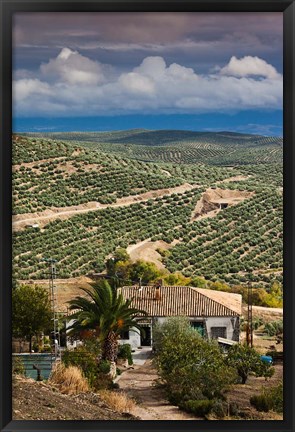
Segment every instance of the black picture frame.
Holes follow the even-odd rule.
[[[290,0],[210,0],[204,1],[194,0],[144,1],[138,0],[126,1],[122,0],[100,1],[94,0],[85,2],[73,0],[60,1],[56,0],[46,1],[34,0],[28,1],[0,0],[1,10],[1,117],[1,193],[1,296],[0,300],[1,338],[0,376],[1,390],[1,406],[0,411],[1,431],[78,431],[86,430],[113,431],[141,430],[158,432],[166,430],[177,431],[189,430],[194,431],[269,431],[290,432],[295,430],[294,413],[294,394],[295,390],[294,371],[294,313],[295,307],[294,298],[295,266],[294,256],[295,234],[294,226],[295,214],[294,210],[295,160],[294,148],[295,144],[295,57],[294,53],[295,41],[295,3]],[[284,118],[283,122],[284,142],[284,277],[285,284],[284,297],[284,359],[284,420],[234,421],[197,422],[191,421],[37,421],[12,421],[11,374],[11,281],[12,259],[11,232],[12,227],[11,172],[12,97],[11,92],[12,70],[12,17],[15,12],[84,12],[82,11],[147,12],[180,12],[184,11],[221,12],[283,12],[284,20],[283,52],[284,60]]]

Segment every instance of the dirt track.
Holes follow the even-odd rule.
[[[130,369],[124,372],[118,383],[121,389],[125,391],[130,397],[134,398],[137,403],[137,405],[132,414],[142,420],[204,420],[202,419],[181,411],[178,407],[170,404],[166,398],[163,389],[155,385],[158,377],[157,373],[152,364],[152,360],[148,359],[144,365],[135,365],[134,369]]]
[[[98,202],[91,202],[84,204],[74,206],[53,208],[43,211],[45,212],[21,214],[13,216],[13,231],[18,231],[22,229],[27,225],[37,223],[41,227],[56,219],[67,219],[77,214],[84,213],[101,209],[112,207],[112,208],[126,206],[139,202],[143,202],[153,198],[160,197],[166,195],[170,195],[174,193],[183,193],[192,189],[194,186],[188,183],[183,183],[185,184],[172,188],[160,189],[143,193],[141,194],[129,196],[117,199],[116,203],[110,204],[102,204]]]

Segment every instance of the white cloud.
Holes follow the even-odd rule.
[[[13,90],[13,94],[16,101],[21,101],[29,98],[35,95],[39,95],[46,96],[50,95],[51,91],[49,84],[45,82],[41,82],[40,80],[36,79],[20,79],[14,82]]]
[[[102,65],[101,63],[93,61],[75,51],[73,51],[68,48],[63,48],[59,54],[55,59],[50,59],[48,63],[41,64],[40,68],[42,75],[46,78],[60,79],[63,82],[73,85],[77,84],[90,86],[100,84],[106,81],[106,71],[111,68],[106,65]]]
[[[108,66],[91,60],[65,47],[57,57],[40,66],[42,79],[19,79],[14,82],[15,115],[59,115],[63,112],[66,116],[143,113],[184,113],[221,112],[248,109],[282,109],[282,77],[273,67],[257,57],[245,57],[239,60],[233,57],[227,65],[208,75],[199,75],[192,69],[176,63],[168,65],[161,56],[145,57],[140,65],[127,72],[115,75],[115,71],[108,72]]]
[[[241,77],[256,76],[260,76],[271,79],[280,79],[281,75],[278,73],[274,67],[258,57],[246,56],[238,60],[235,56],[232,56],[228,64],[220,70],[220,74]]]

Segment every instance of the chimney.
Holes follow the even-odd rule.
[[[162,279],[160,279],[156,281],[155,286],[155,300],[160,300],[161,298],[161,291],[162,281],[163,283]]]
[[[160,286],[156,286],[155,289],[155,295],[154,299],[156,300],[160,300],[161,299]]]

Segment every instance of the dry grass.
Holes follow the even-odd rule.
[[[88,392],[90,390],[89,385],[87,380],[84,376],[80,368],[73,366],[66,367],[61,363],[57,363],[54,368],[49,379],[49,382],[57,387],[61,393],[66,394],[76,394]]]
[[[112,391],[107,390],[103,390],[99,392],[100,397],[109,407],[111,409],[120,413],[129,413],[134,409],[136,405],[133,399],[131,399],[124,393],[120,393]]]

